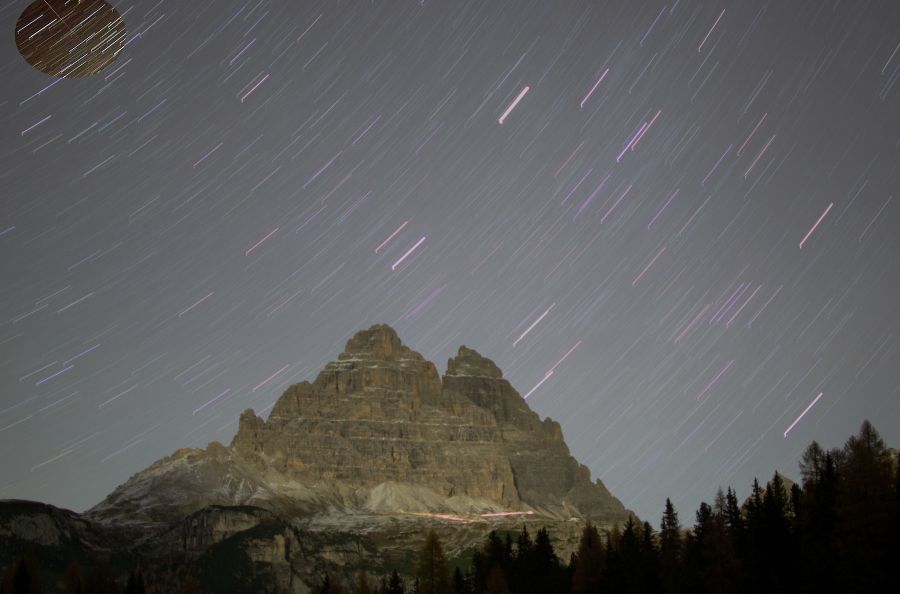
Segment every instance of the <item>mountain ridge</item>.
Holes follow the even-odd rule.
[[[599,481],[591,483],[589,470],[572,458],[557,422],[534,414],[492,361],[464,345],[448,361],[446,373],[440,377],[434,364],[402,343],[393,328],[379,323],[349,338],[343,352],[320,371],[312,382],[304,381],[287,387],[264,420],[250,408],[241,413],[238,430],[228,447],[213,441],[206,449],[182,449],[138,472],[85,515],[101,521],[134,519],[167,521],[210,505],[254,504],[280,512],[313,513],[317,504],[353,510],[360,501],[360,491],[388,483],[425,487],[442,498],[467,498],[470,510],[533,512],[560,519],[574,517],[604,525],[624,522],[629,513]],[[156,488],[158,482],[180,485],[179,504],[165,500],[165,489]],[[162,501],[153,497],[162,490]]]

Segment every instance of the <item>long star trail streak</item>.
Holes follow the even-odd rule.
[[[515,347],[523,339],[527,336],[530,331],[540,323],[550,312],[557,304],[553,303],[514,341],[511,346]]]
[[[182,317],[189,312],[214,295],[214,292],[211,292],[177,314],[177,317]]]
[[[546,372],[543,378],[534,386],[527,392],[523,395],[523,399],[526,399],[534,393],[545,382],[555,373],[551,370]]]
[[[251,392],[255,392],[276,377],[288,369],[290,366],[288,363],[281,368],[277,371],[252,388]]]
[[[742,144],[736,153],[739,158],[742,154],[743,150],[750,141],[751,139],[765,119],[768,113],[764,113],[762,117]]]
[[[701,401],[703,397],[709,390],[720,378],[731,366],[735,362],[732,360],[727,363],[717,375],[710,381],[704,389],[697,397],[697,401]]]
[[[799,422],[819,400],[823,395],[823,393],[820,393],[804,410],[784,432],[783,436],[786,438],[788,434]]]
[[[199,407],[192,411],[192,415],[196,415],[196,414],[217,401],[224,396],[230,393],[231,389],[227,389],[222,392]]]
[[[395,270],[410,255],[427,239],[424,235],[421,239],[420,239],[411,247],[397,260],[393,263],[391,269]]]
[[[506,119],[524,97],[531,87],[525,86],[520,92],[510,105],[507,108],[503,113],[498,120],[498,124],[502,125]]]
[[[276,227],[269,233],[252,246],[245,251],[245,256],[249,256],[253,251],[278,232],[279,228]]]
[[[579,107],[583,108],[585,104],[600,84],[609,72],[609,68],[607,68],[599,78],[587,94],[582,100]]]
[[[402,223],[397,229],[380,244],[375,248],[374,252],[377,253],[382,249],[398,234],[403,230],[410,221],[408,220]]]
[[[42,124],[46,122],[51,119],[52,115],[48,115],[42,119],[29,127],[22,131],[20,135],[24,136]]]
[[[634,278],[632,282],[632,286],[636,286],[640,280],[657,260],[664,252],[666,249],[665,245],[650,261],[638,275]]]
[[[240,97],[240,102],[244,103],[247,98],[263,84],[269,77],[269,73],[264,73],[264,76],[257,82],[245,93]]]
[[[822,221],[830,211],[834,205],[833,202],[829,204],[821,215],[809,230],[800,242],[799,244],[799,248],[802,249],[804,244],[809,238],[813,233]]]
[[[715,21],[712,26],[704,37],[697,49],[699,53],[713,31],[714,30],[725,13],[725,9],[724,8]]]

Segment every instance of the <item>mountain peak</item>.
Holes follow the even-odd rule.
[[[257,505],[280,513],[301,507],[304,514],[327,514],[334,509],[404,516],[411,511],[409,497],[420,498],[430,514],[466,511],[474,516],[499,510],[536,514],[564,522],[575,516],[606,526],[626,520],[629,512],[599,483],[591,483],[589,470],[571,456],[558,423],[538,416],[504,377],[496,363],[463,345],[449,362],[443,381],[433,363],[403,344],[392,327],[380,323],[351,336],[339,358],[325,365],[312,383],[305,381],[287,387],[265,420],[248,408],[239,416],[238,431],[229,447],[218,445],[165,459],[132,478],[92,511],[99,518],[131,517],[132,521],[174,519],[210,504]]]
[[[461,376],[484,377],[495,379],[502,379],[502,372],[493,361],[483,356],[478,352],[463,345],[459,347],[457,356],[448,360],[447,373],[448,376]]]
[[[351,338],[347,342],[343,353],[339,356],[339,360],[356,359],[371,359],[383,361],[395,361],[415,354],[408,348],[403,345],[396,331],[391,327],[385,324],[376,324],[367,329],[359,331]]]

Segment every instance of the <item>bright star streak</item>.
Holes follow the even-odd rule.
[[[211,292],[181,312],[176,317],[181,317],[210,297],[215,293]]]
[[[517,340],[513,342],[514,349],[518,343],[541,321],[544,319],[555,306],[554,302],[540,317],[536,320],[519,336]]]
[[[426,237],[424,236],[417,242],[392,265],[392,270],[396,270],[397,267],[416,249],[425,241]]]
[[[258,384],[252,388],[251,393],[256,391],[263,386],[290,367],[290,365],[286,364],[280,369]]]
[[[375,253],[377,253],[398,234],[410,221],[408,220],[402,224],[386,239],[377,247],[375,249]]]
[[[811,235],[822,221],[831,209],[835,203],[831,202],[816,222],[803,238],[799,244],[799,248],[802,249],[805,242]]]
[[[506,118],[518,104],[530,89],[530,86],[525,86],[513,102],[509,105],[505,111],[498,120],[498,122],[501,126]]]
[[[725,10],[724,8],[706,35],[698,47],[698,52],[700,52],[703,46],[706,42],[710,35],[717,25],[724,14]]]
[[[607,68],[581,102],[580,104],[580,108],[583,108],[585,104],[608,73],[610,68]]]
[[[578,341],[551,369],[550,372],[551,373],[560,365],[581,345],[582,341]]]
[[[552,370],[546,373],[543,379],[524,395],[522,399],[526,399],[534,392],[548,379],[554,374]]]
[[[784,432],[784,437],[786,438],[788,434],[810,409],[815,405],[818,400],[822,397],[823,393],[820,393],[806,408],[788,428]]]
[[[250,248],[245,251],[245,256],[247,256],[251,253],[264,242],[275,234],[280,228],[276,228],[263,238]]]

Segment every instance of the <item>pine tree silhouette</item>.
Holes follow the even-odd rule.
[[[660,527],[660,566],[662,577],[662,590],[667,594],[677,594],[681,592],[680,583],[680,568],[682,560],[682,541],[681,528],[677,513],[671,501],[667,497]]]
[[[592,594],[600,588],[602,574],[604,570],[605,560],[603,545],[597,528],[588,522],[583,529],[577,552],[575,556],[576,560],[575,569],[572,579],[572,594]]]
[[[417,594],[451,594],[451,583],[448,565],[443,552],[442,546],[435,532],[431,530],[428,534],[419,556],[419,561],[416,576],[418,583]]]

